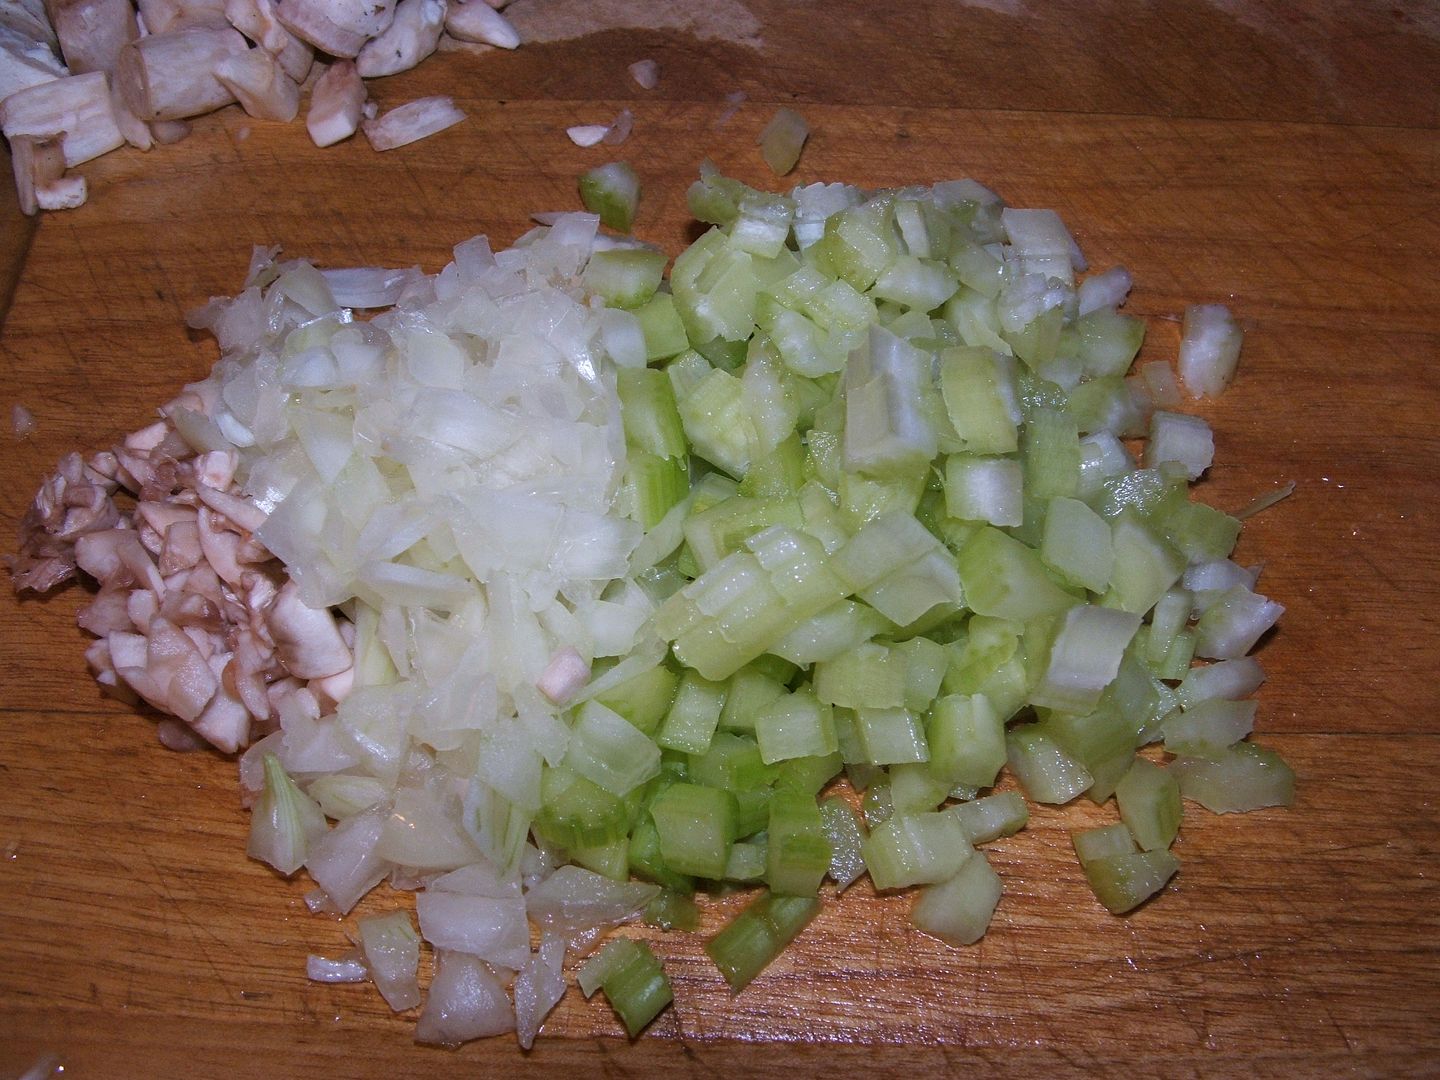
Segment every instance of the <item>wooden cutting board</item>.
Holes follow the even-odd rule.
[[[184,312],[241,284],[252,244],[276,244],[325,265],[444,265],[451,245],[478,232],[508,244],[534,211],[576,208],[575,175],[617,155],[634,162],[645,186],[636,233],[675,252],[694,234],[683,193],[705,156],[746,181],[781,189],[759,160],[754,138],[779,103],[799,108],[815,130],[793,181],[841,179],[873,187],[974,175],[1017,205],[1058,209],[1097,268],[1124,263],[1137,280],[1129,309],[1152,319],[1145,356],[1172,358],[1186,302],[1227,302],[1250,331],[1234,388],[1203,411],[1215,427],[1218,459],[1199,496],[1229,511],[1291,479],[1296,494],[1248,524],[1238,558],[1266,565],[1261,587],[1289,610],[1259,654],[1266,668],[1256,739],[1283,752],[1300,777],[1293,808],[1219,817],[1191,807],[1176,849],[1183,869],[1163,896],[1124,919],[1096,905],[1070,852],[1067,829],[1112,820],[1113,807],[1040,808],[1026,831],[991,848],[1006,894],[982,944],[953,951],[907,928],[906,901],[853,888],[747,991],[731,996],[691,935],[653,936],[675,984],[677,1004],[631,1045],[603,1002],[569,993],[528,1056],[505,1037],[447,1052],[412,1044],[413,1016],[393,1017],[372,988],[308,985],[304,955],[343,952],[352,923],[307,914],[303,881],[285,881],[243,855],[247,825],[230,760],[161,749],[151,719],[101,696],[83,668],[79,586],[45,599],[0,596],[0,1079],[54,1052],[70,1077],[506,1075],[523,1069],[598,1069],[615,1076],[867,1068],[916,1075],[968,1070],[1139,1075],[1434,1075],[1440,1051],[1440,810],[1440,671],[1435,610],[1440,599],[1440,276],[1439,29],[1434,6],[1421,3],[1033,3],[1017,0],[879,4],[721,0],[653,6],[520,0],[516,16],[532,41],[516,52],[453,52],[372,87],[383,107],[431,93],[453,93],[470,119],[430,140],[380,156],[359,141],[319,151],[297,126],[253,122],[234,109],[198,121],[190,140],[144,155],[126,149],[86,166],[91,202],[30,226],[4,205],[0,282],[17,281],[0,336],[0,409],[28,407],[39,426],[23,440],[0,428],[6,534],[61,453],[113,443],[214,360],[213,344],[184,330]],[[634,136],[620,148],[576,149],[565,126],[611,120],[623,106],[635,112]],[[624,70],[643,56],[660,61],[661,86],[642,92]],[[713,931],[738,900],[709,904],[704,927]],[[727,121],[726,94],[747,95]]]

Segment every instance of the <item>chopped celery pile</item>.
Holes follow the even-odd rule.
[[[640,191],[629,166],[606,165],[580,181],[589,214],[563,215],[501,252],[469,240],[441,274],[384,285],[391,311],[357,322],[350,309],[377,305],[308,265],[258,258],[249,289],[199,315],[222,343],[222,363],[166,413],[165,453],[198,452],[233,491],[202,491],[202,520],[247,522],[219,576],[231,583],[254,551],[284,583],[273,626],[244,622],[246,646],[274,634],[280,659],[225,693],[202,657],[177,688],[144,665],[195,640],[112,629],[101,652],[109,673],[231,751],[262,734],[240,762],[254,806],[249,851],[285,874],[308,870],[314,909],[347,912],[382,879],[418,889],[419,933],[437,957],[419,1037],[445,1045],[513,1029],[526,1047],[562,994],[566,950],[632,918],[664,930],[696,927],[707,891],[753,889],[752,901],[705,948],[734,992],[762,973],[836,895],[867,873],[877,891],[913,889],[912,924],[956,947],[981,939],[1001,901],[1002,882],[982,848],[1026,827],[1028,802],[1115,801],[1114,824],[1073,835],[1081,876],[1111,913],[1130,911],[1166,886],[1186,799],[1219,814],[1291,803],[1296,778],[1276,753],[1249,742],[1262,670],[1249,654],[1283,612],[1230,557],[1242,522],[1190,497],[1215,452],[1206,421],[1174,411],[1179,387],[1164,361],[1131,375],[1146,323],[1124,312],[1129,273],[1092,274],[1054,211],[1013,209],[973,180],[869,193],[840,182],[762,193],[703,167],[688,204],[709,229],[675,259],[596,228],[630,229]],[[671,1002],[671,985],[649,944],[615,938],[580,968],[586,996],[601,988],[632,1038]],[[1216,393],[1232,378],[1241,330],[1225,310],[1208,306],[1189,319],[1180,377],[1191,393]],[[413,1004],[416,939],[407,915],[362,933],[371,975],[398,1008]],[[174,607],[128,603],[163,630]],[[804,135],[797,128],[773,148],[786,168]]]

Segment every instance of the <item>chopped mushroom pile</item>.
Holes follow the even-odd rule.
[[[145,151],[186,137],[191,118],[237,103],[255,119],[288,122],[300,115],[304,87],[311,87],[305,125],[318,147],[332,145],[362,130],[376,150],[387,150],[433,134],[465,118],[448,97],[424,98],[377,117],[362,80],[408,71],[438,49],[443,36],[512,50],[520,44],[519,34],[500,11],[506,0],[140,0],[0,0],[0,129],[9,142],[20,206],[25,213],[80,206],[88,196],[85,178],[66,171],[126,144]]]
[[[121,445],[86,459],[72,452],[43,486],[21,526],[22,553],[9,561],[17,587],[43,592],[83,571],[100,584],[100,591],[78,617],[81,626],[97,636],[86,655],[99,683],[123,695],[127,691],[189,725],[195,735],[227,752],[234,752],[271,729],[284,699],[303,692],[307,704],[333,705],[345,695],[351,680],[350,625],[301,602],[281,563],[253,536],[266,514],[235,489],[235,451],[194,452],[179,434],[170,418],[178,408],[203,413],[208,410],[193,388],[161,410],[165,418],[127,437]],[[167,745],[186,744],[188,732],[171,722],[160,731]]]

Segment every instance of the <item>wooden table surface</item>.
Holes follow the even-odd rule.
[[[1440,13],[1425,2],[910,2],[715,0],[657,5],[519,0],[515,16],[533,41],[515,52],[449,53],[372,87],[382,105],[451,92],[470,117],[454,130],[382,156],[360,141],[318,151],[301,127],[252,122],[235,108],[199,121],[190,140],[146,154],[124,150],[89,164],[90,203],[29,226],[2,204],[0,411],[23,403],[39,423],[27,439],[0,428],[0,518],[7,536],[45,473],[68,448],[104,448],[210,365],[214,345],[185,332],[183,313],[240,285],[252,244],[275,244],[326,265],[444,265],[451,244],[481,231],[508,244],[534,211],[577,207],[575,175],[616,152],[574,148],[563,129],[634,110],[634,136],[620,149],[646,185],[636,232],[677,252],[691,233],[683,192],[705,156],[746,180],[773,187],[754,140],[778,103],[799,108],[815,131],[793,180],[841,179],[869,186],[976,176],[1017,205],[1058,209],[1097,268],[1124,263],[1137,280],[1129,309],[1152,318],[1146,356],[1172,357],[1186,302],[1227,302],[1250,331],[1237,383],[1205,412],[1215,427],[1218,459],[1199,495],[1231,511],[1288,479],[1296,494],[1246,527],[1239,557],[1266,565],[1261,587],[1289,609],[1267,644],[1256,739],[1283,752],[1300,777],[1293,808],[1221,817],[1192,808],[1176,848],[1183,869],[1162,898],[1121,920],[1095,904],[1069,851],[1067,830],[1114,814],[1079,805],[1036,812],[1030,829],[993,847],[1006,892],[987,938],[954,952],[906,927],[905,902],[854,888],[743,994],[732,998],[691,935],[656,938],[678,999],[644,1039],[629,1045],[605,1004],[570,992],[528,1056],[507,1036],[447,1052],[412,1044],[413,1017],[393,1017],[372,988],[308,985],[304,955],[342,951],[350,924],[306,913],[303,881],[286,882],[243,855],[247,827],[232,761],[160,748],[152,720],[101,696],[83,668],[79,586],[45,599],[0,598],[0,1078],[15,1076],[44,1052],[62,1055],[66,1077],[466,1076],[597,1067],[609,1076],[862,1067],[915,1074],[970,1070],[1147,1076],[1440,1073],[1440,672],[1436,612],[1440,599],[1440,137]],[[640,91],[625,66],[645,56],[660,61],[660,87]],[[726,94],[747,99],[723,124]],[[575,36],[585,18],[612,28]]]

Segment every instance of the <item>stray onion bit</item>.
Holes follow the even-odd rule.
[[[578,125],[567,128],[567,135],[575,145],[588,148],[600,144],[610,130],[609,125]]]
[[[362,121],[362,129],[373,148],[380,151],[395,149],[437,133],[463,121],[467,116],[454,105],[453,99],[446,96],[435,96],[409,102],[373,119]]]
[[[790,109],[781,107],[760,135],[759,141],[763,158],[777,176],[786,175],[795,167],[810,130],[805,120],[797,113]]]
[[[659,65],[654,59],[644,59],[631,64],[628,68],[629,73],[637,85],[646,90],[654,89],[658,85],[659,77]]]
[[[1258,497],[1233,515],[1238,519],[1243,521],[1277,504],[1290,496],[1296,489],[1296,482],[1291,479],[1275,490]]]
[[[18,438],[23,438],[31,434],[38,427],[34,416],[29,409],[18,403],[12,406],[11,416],[13,433]]]
[[[611,125],[602,140],[605,145],[618,145],[626,141],[632,132],[634,119],[633,113],[628,108],[622,110]]]
[[[717,129],[725,125],[739,110],[742,104],[748,99],[745,91],[735,91],[725,95],[726,108],[722,110],[712,126]]]

